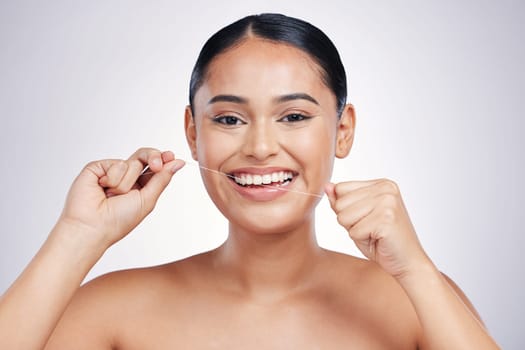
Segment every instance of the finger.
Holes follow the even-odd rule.
[[[139,188],[139,189],[146,185],[145,184],[149,182],[149,181],[155,173],[151,169],[149,165],[144,168],[139,177],[137,181],[138,186],[135,187]],[[175,160],[175,156],[173,152],[169,151],[165,151],[161,153],[161,157],[163,164]]]
[[[149,182],[140,190],[143,197],[144,205],[145,209],[149,212],[153,209],[160,195],[168,185],[173,175],[185,165],[184,160],[176,159],[172,161],[167,163],[163,166],[162,170],[153,175]]]
[[[163,163],[169,162],[175,159],[174,155],[171,151],[161,152],[152,148],[141,148],[129,157],[127,161],[117,160],[105,160],[97,162],[97,166],[91,165],[91,168],[95,169],[98,175],[100,172],[100,168],[104,169],[105,174],[100,176],[99,184],[106,188],[106,194],[111,197],[112,196],[127,193],[133,189],[139,189],[151,179],[152,175],[146,175],[138,181],[137,180],[146,167],[151,174],[160,171],[163,167]]]
[[[129,167],[119,183],[114,186],[107,192],[111,194],[123,194],[128,192],[132,189],[139,189],[146,183],[148,179],[142,179],[138,182],[139,177],[145,169],[154,173],[160,171],[162,168],[162,155],[159,150],[151,148],[141,148],[135,152],[132,156],[130,156],[126,162]],[[169,159],[170,155],[166,153],[165,158]]]
[[[329,201],[330,205],[335,212],[335,203],[336,199],[335,188],[335,184],[334,184],[330,182],[326,184],[325,183],[324,190],[325,192]]]
[[[347,207],[343,210],[337,213],[337,219],[339,223],[349,232],[357,223],[365,218],[372,213],[376,205],[374,198],[366,198],[362,200],[357,202],[352,205]]]
[[[152,172],[157,172],[161,170],[163,166],[162,154],[159,150],[152,148],[141,148],[135,152],[128,160],[130,162],[140,162],[142,169],[148,165]]]
[[[385,180],[383,179],[373,179],[375,180],[357,181],[351,181],[338,183],[335,185],[335,189],[336,197],[338,198],[343,195],[347,193],[358,189],[367,187],[375,185]]]
[[[175,160],[175,155],[170,151],[165,151],[161,153],[161,156],[163,163],[167,163],[173,160]]]
[[[101,162],[102,166],[106,168],[105,175],[100,178],[99,183],[103,188],[109,188],[117,186],[122,180],[128,169],[128,166],[125,161],[121,160],[117,160],[113,161],[105,161]]]
[[[348,230],[349,237],[351,238],[362,253],[369,259],[376,260],[376,247],[379,241],[382,237],[380,236],[381,228],[378,223],[378,219],[376,216],[374,210]]]
[[[106,176],[107,170],[111,165],[112,160],[100,160],[98,161],[93,161],[87,164],[84,168],[79,174],[75,180],[75,184],[79,182],[91,186],[104,187],[100,183],[101,179]]]
[[[130,191],[134,187],[139,176],[143,169],[143,165],[138,161],[134,160],[130,161],[123,161],[126,166],[126,170],[124,174],[120,177],[119,181],[111,184],[108,188],[106,192],[109,195],[117,195],[126,193]]]
[[[393,196],[399,196],[400,194],[399,189],[396,183],[387,179],[380,179],[376,180],[355,182],[349,182],[337,184],[335,190],[337,194],[337,199],[334,203],[333,207],[336,212],[340,211],[356,202],[368,197],[375,197],[379,201],[384,195]]]
[[[348,207],[367,198],[374,198],[376,199],[386,192],[382,185],[381,186],[382,182],[378,182],[362,187],[347,192],[339,195],[334,203],[333,207],[335,212],[338,213]]]

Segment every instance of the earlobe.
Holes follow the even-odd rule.
[[[353,143],[354,138],[355,124],[355,113],[354,108],[352,104],[347,104],[342,112],[337,126],[336,145],[335,154],[337,158],[342,158],[346,157],[349,153]]]
[[[196,146],[196,129],[193,115],[190,106],[186,106],[185,111],[185,133],[188,145],[191,151],[192,157],[195,161],[198,161]]]

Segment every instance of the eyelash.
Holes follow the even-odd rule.
[[[230,116],[226,115],[227,116],[220,116],[213,118],[213,122],[224,125],[229,126],[234,126],[246,124],[246,122],[245,122],[239,118],[234,116]],[[229,123],[232,122],[234,123]]]
[[[227,126],[234,126],[243,125],[247,123],[237,117],[225,115],[226,116],[218,116],[213,118],[213,122]],[[296,123],[308,120],[312,118],[311,116],[307,116],[300,113],[291,113],[277,120],[278,122],[289,123]]]
[[[311,119],[312,118],[311,116],[307,116],[300,113],[291,113],[279,119],[278,122],[296,123],[299,122]],[[290,116],[294,118],[294,120],[290,120]]]

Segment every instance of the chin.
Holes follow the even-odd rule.
[[[291,213],[282,210],[279,206],[262,211],[258,210],[245,210],[235,215],[230,215],[233,213],[224,213],[229,222],[230,229],[237,230],[237,229],[254,234],[261,235],[268,235],[285,234],[293,231],[302,230],[310,231],[314,223],[314,208],[307,210],[295,210]],[[305,215],[304,213],[310,213]]]

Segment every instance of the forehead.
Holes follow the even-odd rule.
[[[199,104],[218,94],[232,94],[255,99],[271,98],[275,96],[301,92],[316,95],[318,99],[329,98],[335,104],[335,97],[324,83],[322,77],[321,69],[315,61],[306,53],[299,49],[287,44],[277,43],[257,38],[249,38],[214,58],[209,67],[202,86],[196,93],[195,103]]]

